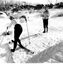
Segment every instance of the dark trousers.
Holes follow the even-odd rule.
[[[18,24],[16,24],[14,28],[14,46],[13,50],[15,50],[17,46],[17,42],[18,42],[20,47],[24,49],[26,49],[24,46],[23,47],[19,38],[22,32],[23,31],[21,26]]]
[[[43,23],[44,31],[46,31],[46,28],[48,33],[48,19],[43,19]]]

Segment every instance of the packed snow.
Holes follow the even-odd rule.
[[[59,9],[61,10],[57,9],[56,10],[55,9],[49,10],[50,14],[49,23],[49,29],[48,33],[43,33],[43,22],[42,17],[41,17],[39,12],[37,12],[29,14],[27,10],[27,13],[25,13],[25,11],[22,13],[21,14],[20,13],[18,15],[20,14],[20,15],[23,14],[21,15],[25,14],[23,15],[26,15],[27,19],[27,22],[29,34],[28,35],[27,29],[26,22],[24,22],[21,24],[23,28],[23,32],[21,36],[20,37],[22,44],[22,45],[26,47],[32,51],[34,51],[34,52],[33,56],[32,54],[26,54],[26,52],[25,51],[21,49],[17,50],[13,53],[10,52],[10,49],[13,48],[13,44],[11,44],[13,43],[9,44],[9,40],[10,42],[12,38],[13,40],[13,34],[8,36],[0,36],[0,51],[1,51],[0,55],[0,59],[1,61],[0,62],[11,63],[15,63],[13,62],[18,63],[24,63],[28,61],[29,62],[32,62],[34,60],[29,61],[28,60],[32,58],[34,58],[34,56],[47,49],[53,46],[59,44],[62,40],[63,42],[63,35],[62,37],[63,33],[63,29],[62,31],[63,27],[63,17],[56,17],[52,18],[52,16],[56,15],[58,13],[62,13],[63,11],[63,9]],[[8,22],[6,26],[6,23],[5,25],[1,23],[2,27],[0,27],[4,29],[2,29],[4,33],[5,30],[6,32],[6,28],[8,24],[9,26]],[[50,60],[56,61],[54,59],[50,59],[46,61],[49,62],[50,62]],[[9,20],[5,20],[6,22]],[[16,20],[19,21],[19,19]],[[38,60],[34,59],[35,60],[37,61]],[[39,59],[38,63],[40,61]],[[13,26],[12,29],[13,31]],[[0,35],[2,34],[1,32]],[[15,16],[17,16],[16,14]],[[29,43],[30,41],[30,45]],[[31,37],[28,37],[29,36]]]

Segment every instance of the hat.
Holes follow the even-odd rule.
[[[24,18],[27,22],[26,16],[23,15],[19,18]]]

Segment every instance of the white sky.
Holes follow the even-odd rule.
[[[48,4],[49,2],[49,1],[53,3],[54,5],[56,2],[56,0],[12,0],[13,1],[24,1],[28,3],[38,4],[36,3],[44,4]],[[63,0],[57,0],[57,2],[63,2]],[[7,0],[5,1],[11,1],[9,0]],[[4,1],[6,0],[4,0],[2,0]]]

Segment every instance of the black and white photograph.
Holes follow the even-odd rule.
[[[3,63],[63,63],[63,0],[0,0],[0,64]]]

